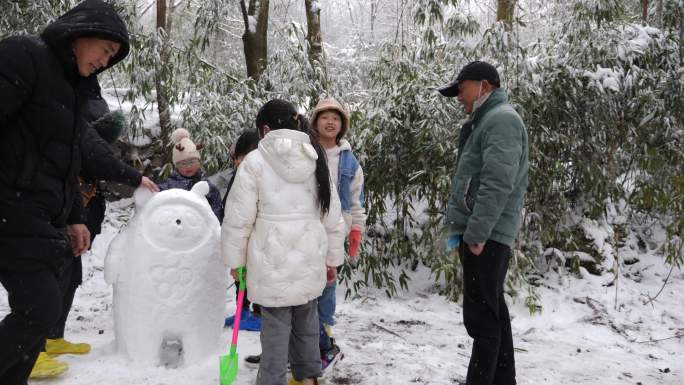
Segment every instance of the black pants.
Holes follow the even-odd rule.
[[[53,339],[63,338],[64,334],[66,321],[72,306],[76,290],[82,281],[82,265],[81,256],[73,258],[67,258],[61,270],[58,278],[58,282],[62,296],[62,308],[61,315],[57,322],[49,332],[46,338]]]
[[[55,325],[48,333],[47,338],[52,339],[64,338],[65,325],[72,306],[76,290],[82,284],[82,256],[72,258],[67,258],[61,268],[58,275],[58,281],[62,297],[62,309],[60,317]],[[91,246],[97,234],[90,226],[91,236]],[[46,351],[43,347],[42,351]]]
[[[513,341],[509,313],[504,298],[503,286],[511,254],[511,250],[509,246],[491,240],[486,242],[483,251],[478,257],[471,253],[467,245],[462,244],[460,250],[463,273],[464,290],[463,311],[464,323],[468,333],[474,340],[467,376],[467,385],[516,385]]]
[[[43,270],[32,272],[0,271],[0,281],[8,293],[8,300],[11,311],[0,323],[0,385],[25,385],[39,353],[44,344],[46,336],[58,319],[62,311],[62,295],[60,290],[56,272],[49,270]]]

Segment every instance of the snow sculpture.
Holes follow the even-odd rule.
[[[164,363],[164,347],[170,343],[180,346],[180,363],[196,363],[214,353],[223,327],[227,292],[228,272],[220,255],[220,226],[205,197],[209,190],[207,182],[199,182],[189,191],[173,189],[154,194],[144,189],[138,189],[135,193],[136,212],[126,228],[112,241],[105,262],[105,281],[114,286],[114,314],[117,350],[134,360],[156,364]]]

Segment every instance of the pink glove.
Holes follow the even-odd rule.
[[[358,253],[361,243],[362,238],[362,234],[360,230],[356,229],[351,229],[349,236],[349,248],[348,253],[354,263],[358,258]]]

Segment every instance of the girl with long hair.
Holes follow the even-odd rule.
[[[305,117],[289,102],[275,98],[262,106],[255,120],[261,140],[257,149],[246,156],[239,168],[227,201],[222,230],[222,252],[237,280],[237,268],[246,267],[247,273],[246,281],[249,300],[262,306],[262,327],[261,336],[262,354],[256,385],[286,385],[288,356],[294,379],[304,384],[316,384],[321,371],[317,301],[329,279],[336,279],[327,274],[345,261],[343,248],[345,226],[336,189],[332,189],[324,151]]]

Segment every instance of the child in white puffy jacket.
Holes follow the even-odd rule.
[[[336,267],[343,263],[345,227],[338,195],[330,180],[324,151],[318,142],[316,132],[311,129],[306,118],[298,113],[293,104],[277,99],[264,104],[257,115],[256,124],[261,140],[257,150],[249,153],[240,166],[227,201],[222,231],[222,253],[236,279],[238,267],[247,267],[246,283],[249,300],[262,306],[262,327],[261,336],[262,354],[256,385],[286,385],[288,356],[294,379],[305,384],[316,384],[321,371],[317,301],[327,282],[336,280]]]

